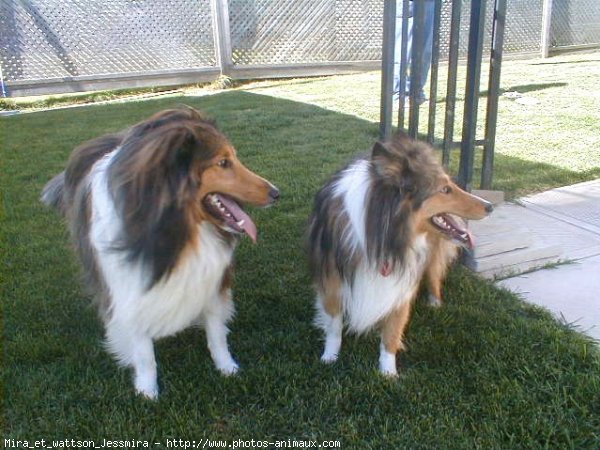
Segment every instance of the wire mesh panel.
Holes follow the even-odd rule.
[[[542,0],[508,0],[507,8],[504,47],[504,53],[531,53],[540,51],[540,44],[542,13]],[[440,55],[443,60],[448,53],[450,26],[453,0],[443,0],[441,13],[440,38]],[[461,58],[466,57],[468,48],[469,12],[471,8],[471,0],[462,0],[460,28],[459,54]],[[491,28],[494,0],[487,0],[486,9],[486,25],[484,45],[484,51],[489,51],[491,44]]]
[[[447,58],[449,49],[450,39],[450,25],[452,17],[452,4],[454,0],[444,0],[442,3],[440,29],[440,58],[443,60]],[[466,59],[468,49],[470,18],[471,0],[459,0],[462,2],[459,32],[459,56]],[[484,48],[489,48],[489,39],[491,35],[491,30],[488,25],[491,22],[490,17],[486,17],[486,37],[484,40]],[[488,7],[486,15],[490,16],[490,10]]]
[[[234,65],[258,65],[377,60],[381,58],[381,38],[383,6],[383,0],[229,0],[229,9],[233,62]],[[506,51],[522,53],[540,51],[541,13],[542,0],[512,0],[509,5],[505,45]],[[442,4],[440,51],[443,60],[448,50],[452,0],[444,0]],[[468,46],[469,13],[471,0],[462,0],[462,8],[460,42],[460,56],[466,57]],[[491,23],[492,1],[488,0],[486,25]],[[487,27],[485,50],[490,49],[491,28]]]
[[[568,46],[578,46],[585,45],[600,44],[600,1],[596,0],[555,0],[553,4],[551,27],[551,44],[553,48]]]
[[[266,65],[350,61],[372,61],[381,58],[383,0],[229,0],[229,8],[233,65]]]
[[[14,92],[29,83],[43,91],[45,81],[51,80],[55,89],[74,89],[62,82],[73,80],[131,79],[131,85],[159,74],[192,73],[191,82],[199,71],[216,78],[221,68],[215,51],[219,44],[231,53],[231,62],[225,57],[223,66],[231,66],[233,76],[262,76],[273,76],[279,66],[339,67],[357,62],[376,62],[382,57],[383,0],[169,0],[0,0],[0,62],[2,81]],[[553,47],[600,44],[600,0],[554,0],[551,33]],[[508,0],[504,46],[505,53],[530,53],[540,51],[542,0]],[[467,56],[470,0],[442,0],[440,59],[447,60],[452,2],[462,2],[459,55],[463,58]],[[491,41],[491,18],[494,0],[487,0],[484,52],[489,52]],[[247,75],[252,68],[266,68],[259,74]],[[183,79],[174,77],[169,83],[174,84]],[[217,34],[213,26],[220,23]]]
[[[540,52],[541,36],[542,12],[543,0],[507,0],[506,24],[504,44],[504,53],[525,53]],[[490,14],[493,7],[493,2],[490,1],[488,7]]]
[[[0,0],[0,60],[4,80],[13,81],[170,70],[215,66],[216,62],[210,0],[181,1],[141,0],[80,1],[74,0]]]

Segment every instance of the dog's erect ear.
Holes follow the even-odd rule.
[[[397,159],[398,155],[406,152],[415,145],[416,141],[412,138],[403,130],[399,130],[392,136],[391,140],[384,142],[386,143],[379,142],[381,141],[376,142],[372,150],[372,159],[379,158],[377,157],[392,159]]]
[[[386,147],[384,143],[377,141],[373,147],[372,152],[372,159],[383,158],[389,159],[391,158],[391,154],[387,147]]]
[[[405,195],[413,192],[415,188],[415,177],[405,153],[400,150],[399,143],[396,138],[390,143],[385,143],[377,142],[374,146],[372,152],[372,159],[375,170],[385,183],[394,186]],[[410,137],[406,136],[406,144],[410,143]]]
[[[403,165],[399,155],[394,153],[389,147],[389,143],[376,142],[374,146],[373,146],[371,158],[376,173],[388,184],[396,184]]]

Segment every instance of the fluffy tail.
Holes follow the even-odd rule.
[[[65,172],[63,171],[50,180],[44,187],[40,198],[41,202],[60,211],[61,213],[65,213],[64,195],[65,187]]]

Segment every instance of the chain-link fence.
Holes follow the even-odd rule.
[[[9,81],[57,78],[182,69],[195,67],[216,66],[210,0],[148,1],[112,0],[108,2],[64,0],[0,0],[0,36],[1,48],[0,59],[4,78]]]
[[[600,42],[600,1],[596,0],[554,0],[553,4],[550,33],[551,39],[551,46],[555,48],[579,46],[587,46],[598,45]]]
[[[383,1],[337,0],[253,0],[230,0],[229,9],[233,65],[271,65],[355,61],[378,61],[381,55],[381,38],[383,7]]]
[[[0,0],[0,76],[10,95],[17,95],[103,88],[185,83],[213,80],[225,69],[232,77],[253,77],[331,73],[360,68],[376,68],[381,57],[383,0],[172,0],[168,2],[155,0]],[[551,35],[553,47],[600,44],[600,0],[553,0]],[[508,0],[505,40],[505,54],[539,52],[543,0]],[[441,59],[446,56],[452,0],[442,0]],[[462,3],[460,52],[466,56],[468,36],[470,0],[454,0]],[[305,72],[296,72],[304,66]],[[223,46],[228,50],[224,57]]]

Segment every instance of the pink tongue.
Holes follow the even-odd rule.
[[[465,224],[464,228],[456,222],[452,216],[448,215],[444,215],[444,219],[456,229],[461,234],[466,233],[467,235],[466,241],[467,239],[466,245],[471,249],[475,248],[475,239],[471,232],[467,227],[466,223],[462,222]]]
[[[243,220],[243,224],[241,227],[246,234],[251,238],[255,244],[257,240],[257,228],[252,220],[240,207],[235,201],[227,197],[219,195],[220,200],[226,208],[232,215],[235,218],[235,222],[239,222]]]
[[[475,247],[476,243],[475,237],[468,228],[467,230],[466,228],[467,235],[468,245],[470,249],[473,249]]]

